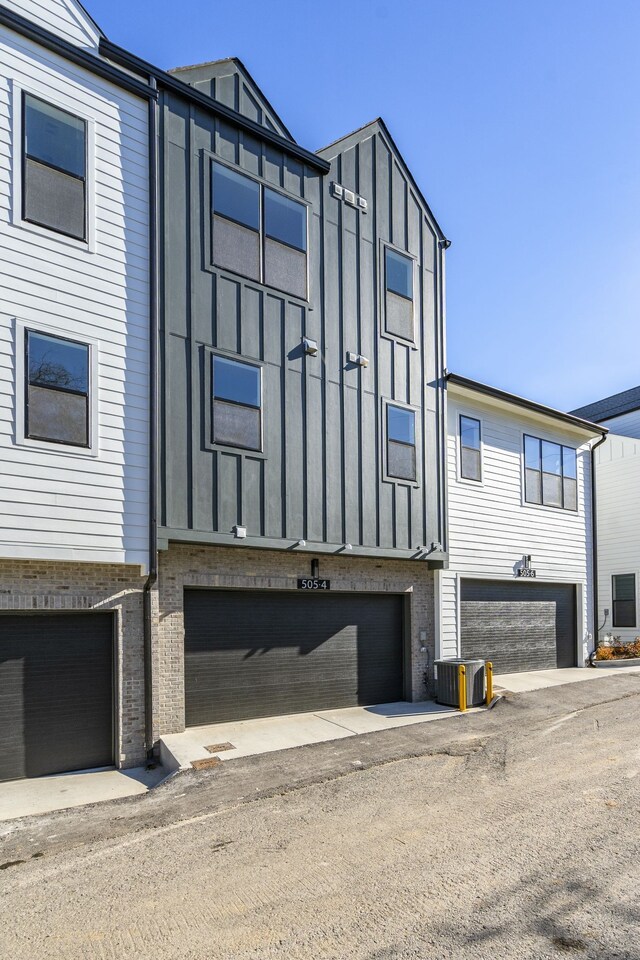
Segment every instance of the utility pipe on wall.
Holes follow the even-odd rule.
[[[159,234],[157,225],[159,210],[158,194],[159,184],[158,122],[159,110],[158,102],[155,98],[149,102],[149,269],[150,284],[149,311],[150,324],[149,329],[149,497],[149,574],[143,590],[144,670],[145,704],[145,746],[148,759],[152,757],[153,749],[153,684],[152,661],[153,644],[152,591],[158,576],[157,517],[158,404],[159,269]],[[150,77],[150,86],[157,91],[155,77]]]

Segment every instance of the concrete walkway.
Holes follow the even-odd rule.
[[[107,769],[86,771],[0,783],[0,822],[37,814],[42,814],[104,801],[144,794],[167,775],[159,766],[152,771],[144,767],[123,770]]]
[[[640,669],[637,665],[628,667],[620,666],[609,668],[569,668],[498,675],[494,675],[494,689],[502,689],[517,693],[533,691],[570,683],[602,680],[617,676],[624,676],[630,673],[640,673]]]
[[[161,765],[151,771],[143,767],[129,770],[93,770],[0,784],[0,821],[15,820],[25,816],[44,814],[94,803],[144,794],[155,786],[171,771],[190,769],[194,763],[214,764],[224,760],[263,754],[296,747],[344,739],[363,734],[453,717],[462,716],[456,709],[428,701],[420,703],[397,703],[217,724],[189,729],[184,733],[164,736],[161,741]],[[638,665],[611,669],[568,669],[497,675],[494,682],[495,691],[526,692],[579,682],[602,680],[640,674]]]
[[[417,703],[400,702],[388,704],[222,723],[190,728],[183,733],[163,736],[161,740],[161,758],[163,766],[169,770],[188,769],[194,766],[206,766],[224,760],[261,754],[306,745],[340,739],[373,732],[461,715],[456,709],[443,706],[431,701]]]

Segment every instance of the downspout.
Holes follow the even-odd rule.
[[[158,397],[159,263],[158,236],[158,205],[159,163],[157,138],[159,104],[156,98],[149,100],[149,239],[150,261],[149,273],[150,281],[149,381],[150,387],[149,396],[150,418],[149,441],[149,571],[143,592],[145,719],[145,747],[148,759],[153,757],[153,668],[152,664],[153,646],[152,591],[158,577],[157,521]],[[149,84],[157,92],[157,82],[152,76]]]
[[[598,547],[596,467],[595,452],[598,447],[604,443],[609,431],[603,433],[601,437],[591,448],[591,497],[592,519],[592,541],[593,613],[594,637],[594,649],[590,659],[594,656],[599,646],[599,630],[598,626],[599,618],[598,573]]]
[[[446,308],[446,251],[451,247],[451,241],[446,238],[439,242],[440,256],[440,347],[438,381],[441,386],[439,393],[441,420],[439,442],[441,453],[440,458],[440,488],[441,504],[439,524],[441,528],[439,532],[443,551],[448,555],[449,547],[449,532],[448,521],[449,517],[448,488],[448,464],[447,381],[447,350],[446,333],[447,329]]]

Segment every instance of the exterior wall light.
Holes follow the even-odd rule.
[[[233,530],[234,536],[238,539],[245,539],[247,536],[247,528],[239,525],[234,525]]]
[[[347,352],[347,362],[353,364],[358,365],[363,367],[367,367],[369,363],[368,358],[358,354],[351,352]]]
[[[305,354],[309,356],[317,356],[318,352],[318,345],[316,341],[306,337],[302,337],[301,341],[303,348]]]

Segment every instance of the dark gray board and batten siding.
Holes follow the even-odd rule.
[[[233,57],[228,59],[174,69],[170,71],[171,75],[229,107],[241,115],[277,133],[286,139],[293,140],[289,131],[263,95],[242,63]]]
[[[371,555],[415,556],[417,548],[445,538],[441,465],[443,435],[441,249],[437,229],[378,122],[319,154],[332,162],[327,177],[171,92],[163,93],[164,268],[162,358],[164,368],[161,539],[233,544],[233,526],[247,526],[247,545],[286,547],[303,538],[311,549],[339,549],[346,543]],[[209,168],[214,155],[309,203],[309,302],[299,300],[210,265]],[[210,361],[211,350],[257,362],[263,370],[263,451],[257,454],[214,446],[210,441]],[[383,242],[388,242],[416,257],[417,333],[415,347],[381,334],[380,307]],[[417,410],[418,483],[385,481],[385,399],[411,406]],[[370,212],[363,215],[331,194],[333,180],[367,198]],[[304,357],[300,345],[302,335],[318,341],[318,357]],[[370,360],[367,368],[346,365],[346,351],[362,354]]]

